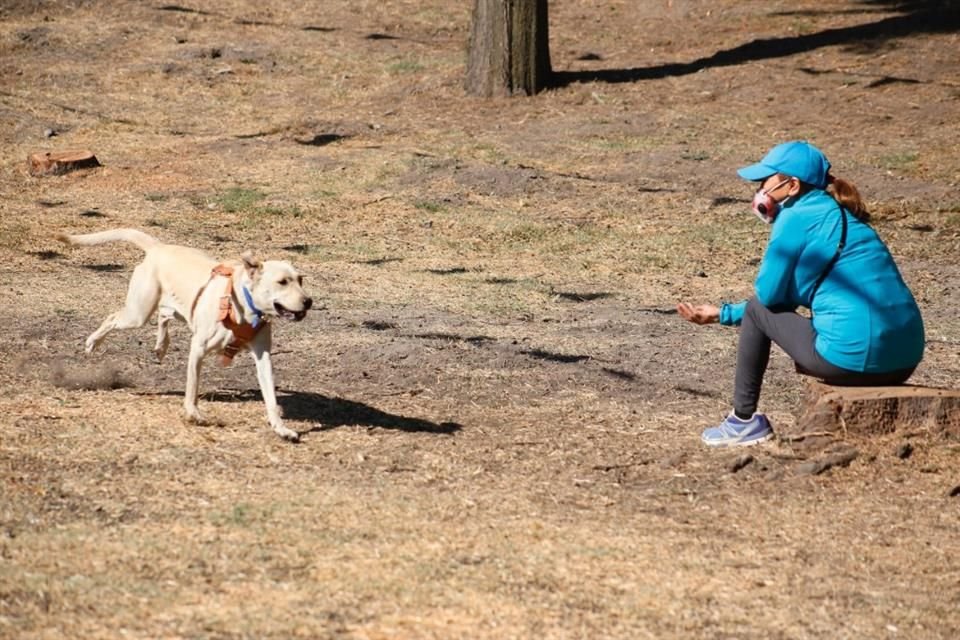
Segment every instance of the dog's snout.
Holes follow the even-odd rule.
[[[308,310],[312,307],[313,302],[312,298],[307,297],[304,301],[304,308]]]

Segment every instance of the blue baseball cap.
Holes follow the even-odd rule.
[[[823,153],[816,147],[805,141],[791,141],[774,146],[763,158],[760,162],[741,168],[736,172],[743,178],[750,181],[761,181],[776,173],[796,178],[802,182],[821,189],[825,188],[827,184],[827,174],[831,165]]]

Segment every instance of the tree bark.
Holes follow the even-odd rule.
[[[487,97],[520,94],[532,95],[547,87],[551,72],[548,25],[548,0],[475,0],[468,54],[465,88],[468,94]]]
[[[802,448],[817,448],[835,440],[862,437],[880,437],[898,433],[924,433],[936,438],[960,439],[960,389],[944,389],[904,385],[893,387],[835,387],[811,380],[805,388],[805,398],[796,431],[792,438]]]

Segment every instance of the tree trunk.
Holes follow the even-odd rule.
[[[468,54],[465,88],[468,94],[489,97],[521,93],[532,95],[544,89],[548,84],[551,71],[548,35],[548,0],[475,0]]]

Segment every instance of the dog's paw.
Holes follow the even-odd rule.
[[[300,442],[300,434],[297,432],[282,425],[273,425],[273,429],[275,433],[284,439],[291,442]]]
[[[199,411],[195,409],[187,409],[184,416],[187,422],[197,425],[206,425],[207,423]]]

